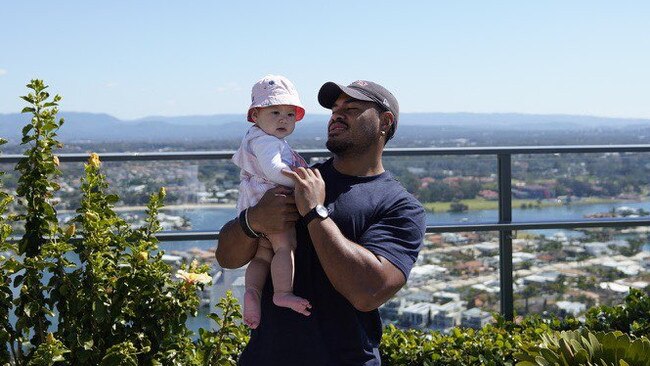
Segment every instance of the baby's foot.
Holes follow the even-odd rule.
[[[274,304],[278,306],[283,307],[289,308],[297,312],[306,316],[310,315],[311,305],[308,300],[302,298],[295,295],[291,293],[274,293],[273,300]]]
[[[261,315],[260,298],[259,293],[254,289],[250,288],[246,289],[244,297],[244,310],[243,319],[244,323],[252,329],[256,329],[260,322]]]

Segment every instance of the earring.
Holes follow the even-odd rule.
[[[385,131],[381,131],[381,135],[386,135],[386,132]]]

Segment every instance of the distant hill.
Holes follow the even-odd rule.
[[[642,125],[650,126],[650,119],[628,118],[619,118],[573,115],[551,114],[547,115],[508,113],[406,113],[401,116],[401,122],[406,125],[416,125],[420,126],[443,125],[468,127],[480,129],[484,128],[533,129],[553,130],[557,129],[619,127]]]
[[[59,134],[62,142],[135,142],[139,141],[154,142],[225,140],[240,138],[250,125],[245,119],[244,115],[232,114],[201,116],[186,116],[170,117],[154,116],[133,120],[122,120],[106,114],[71,112],[62,112],[58,115],[66,120]],[[519,130],[523,131],[568,130],[622,128],[629,126],[650,127],[650,119],[635,119],[564,115],[540,115],[507,113],[501,114],[455,113],[405,113],[400,116],[401,133],[414,134],[418,132],[448,130],[496,131],[501,130],[514,131]],[[328,115],[308,115],[299,124],[293,137],[298,138],[324,137]],[[0,135],[14,143],[19,141],[21,128],[28,121],[28,116],[20,114],[0,114]]]

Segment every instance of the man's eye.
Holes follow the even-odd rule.
[[[295,113],[288,113],[288,116],[292,117],[295,116]]]
[[[279,115],[280,114],[279,111],[272,111],[272,114],[275,115]]]

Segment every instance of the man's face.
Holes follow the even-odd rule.
[[[328,138],[326,146],[332,153],[339,155],[353,153],[362,153],[375,144],[380,142],[380,124],[379,113],[374,103],[354,99],[346,94],[341,94],[332,107],[332,115],[328,125]]]
[[[287,105],[278,105],[261,108],[257,108],[252,114],[252,118],[258,127],[268,134],[279,138],[283,138],[289,135],[294,131],[296,122],[296,107]]]

